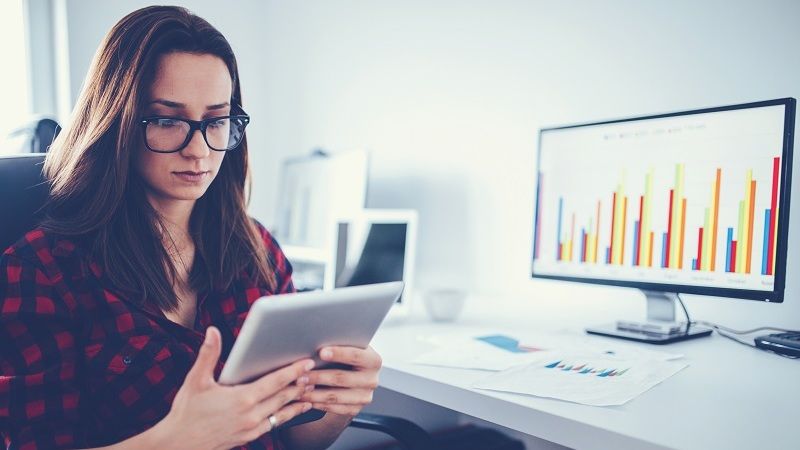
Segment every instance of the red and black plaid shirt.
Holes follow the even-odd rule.
[[[93,262],[86,249],[72,240],[57,239],[39,230],[32,231],[0,257],[0,432],[7,448],[24,450],[102,446],[122,441],[151,427],[168,413],[174,397],[195,360],[208,326],[215,325],[221,332],[223,345],[221,358],[216,370],[217,377],[251,306],[261,296],[294,291],[291,276],[292,268],[272,236],[259,225],[277,280],[275,291],[256,285],[244,273],[227,292],[199,293],[194,328],[190,329],[130,302],[115,292],[99,266]],[[269,432],[243,448],[254,449],[282,448]]]

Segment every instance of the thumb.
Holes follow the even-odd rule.
[[[204,387],[215,382],[214,377],[214,370],[221,353],[221,336],[219,330],[213,326],[209,326],[206,331],[204,342],[200,349],[196,360],[186,377],[186,381],[197,387]]]

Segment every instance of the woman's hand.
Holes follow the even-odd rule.
[[[307,389],[314,388],[308,382],[309,372],[314,364],[312,360],[302,360],[266,375],[250,383],[234,386],[219,385],[214,378],[214,372],[221,350],[221,337],[216,327],[208,327],[206,334],[206,339],[193,366],[177,394],[167,416],[153,428],[159,428],[157,434],[166,441],[165,448],[180,449],[227,449],[253,441],[271,430],[272,426],[268,418],[273,414],[277,419],[277,423],[283,423],[311,408],[311,403],[301,401],[290,403],[301,398]]]
[[[364,406],[372,402],[374,390],[377,388],[382,360],[378,353],[370,347],[363,349],[352,347],[333,346],[321,349],[320,357],[323,361],[348,365],[353,368],[349,370],[331,369],[314,370],[309,375],[309,384],[317,386],[313,391],[304,393],[300,400],[306,402],[311,402],[316,409],[343,415],[354,416],[358,414]]]

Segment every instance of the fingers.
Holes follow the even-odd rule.
[[[288,404],[294,401],[300,400],[304,394],[313,390],[313,386],[299,385],[293,385],[283,389],[273,396],[257,404],[254,409],[257,415],[264,417],[268,417],[273,412],[279,410]]]
[[[373,390],[377,388],[379,383],[378,371],[374,370],[366,371],[362,371],[334,370],[330,369],[328,370],[319,370],[313,371],[308,374],[308,383],[314,385],[318,385],[334,387],[371,389]]]
[[[312,405],[310,403],[298,402],[286,406],[273,413],[277,421],[275,426],[280,426],[295,417],[311,409]],[[267,411],[266,415],[255,415],[256,421],[256,425],[247,431],[246,438],[246,443],[255,440],[266,433],[270,432],[273,428],[269,420],[270,415]],[[260,411],[256,414],[263,414],[263,411]]]
[[[322,348],[320,354],[320,358],[324,361],[342,363],[352,366],[357,369],[377,369],[381,367],[382,363],[381,357],[375,350],[370,347],[366,349],[360,349],[355,347],[335,346]]]
[[[332,405],[336,404],[347,405],[359,405],[363,406],[372,402],[373,398],[373,390],[367,389],[315,389],[315,390],[303,393],[299,400],[306,402],[310,402],[316,404],[325,404]]]
[[[193,386],[201,388],[209,386],[214,384],[214,370],[217,364],[221,351],[221,336],[219,330],[213,326],[209,326],[206,331],[205,339],[200,349],[196,360],[186,377],[186,382]]]
[[[237,390],[241,391],[244,396],[256,402],[260,402],[268,398],[273,396],[287,386],[293,383],[304,386],[308,384],[308,373],[314,366],[313,360],[301,360],[283,368],[267,374],[256,380],[249,383],[237,386]]]

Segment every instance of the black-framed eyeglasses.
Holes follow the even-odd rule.
[[[216,151],[228,151],[236,149],[243,140],[245,128],[250,121],[250,117],[242,111],[242,114],[214,117],[198,121],[166,116],[154,116],[142,118],[140,122],[146,147],[151,151],[159,153],[173,153],[184,149],[190,142],[196,130],[200,131],[208,147]]]

